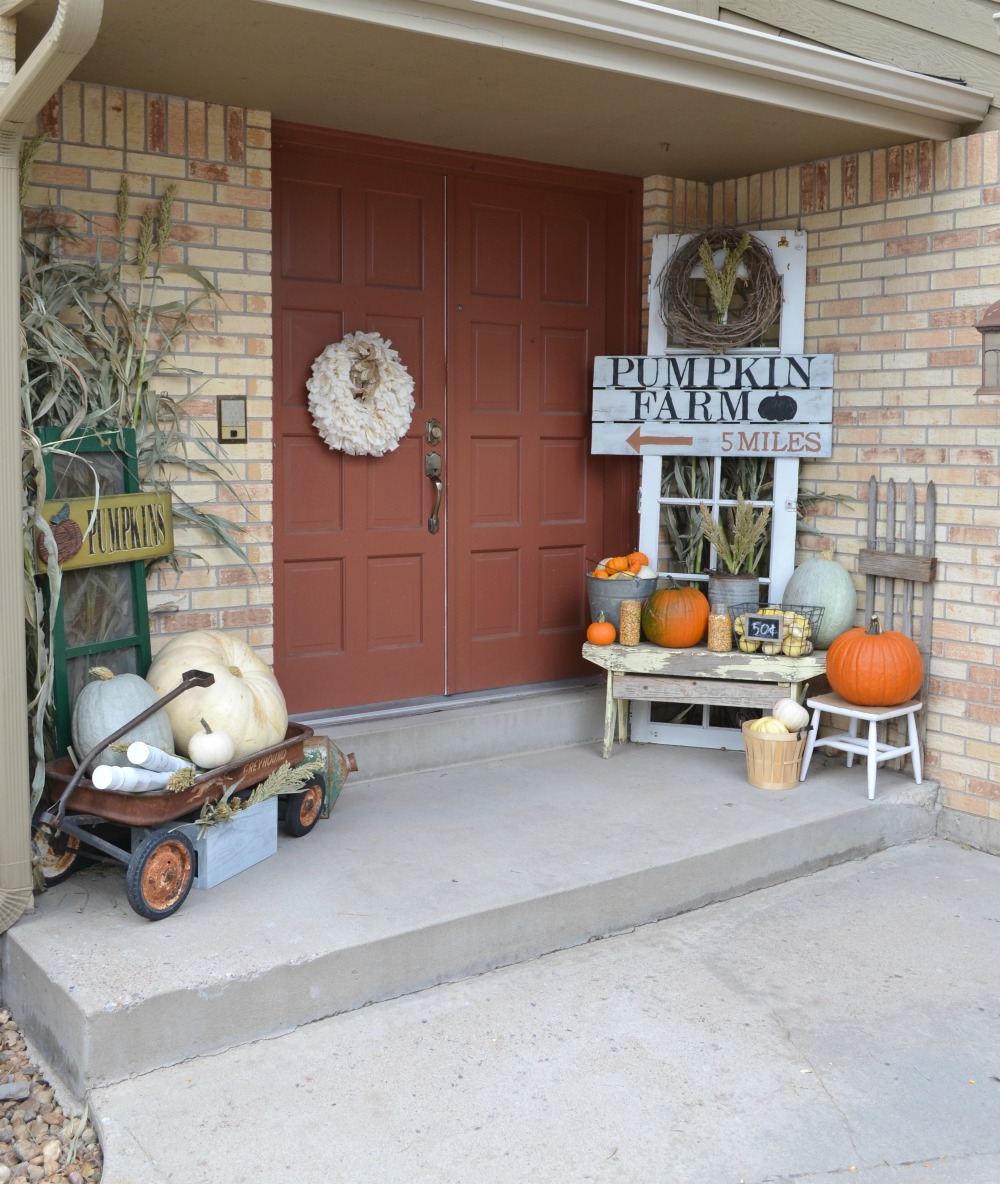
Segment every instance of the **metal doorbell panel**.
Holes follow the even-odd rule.
[[[218,437],[219,442],[229,444],[247,442],[247,401],[245,396],[219,396],[217,401]]]

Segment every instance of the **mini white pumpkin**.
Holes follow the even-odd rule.
[[[116,675],[107,667],[92,667],[89,672],[94,678],[80,690],[74,703],[71,720],[72,743],[77,759],[81,761],[99,743],[160,698],[138,674],[124,673]],[[153,746],[170,750],[173,745],[171,726],[165,710],[161,709],[126,733],[120,743],[127,744],[140,739]],[[91,769],[99,764],[118,766],[129,766],[126,753],[104,748],[91,763]]]
[[[788,731],[797,731],[809,724],[809,714],[806,708],[791,698],[784,697],[776,701],[771,712],[772,716],[784,724]]]
[[[201,720],[207,720],[212,729],[229,733],[235,744],[234,759],[240,759],[285,740],[288,718],[284,697],[271,669],[239,638],[214,630],[201,630],[179,635],[171,639],[155,657],[147,674],[147,681],[159,697],[180,685],[184,673],[194,668],[215,675],[215,684],[206,688],[192,688],[177,696],[165,708],[171,723],[176,751],[189,756],[188,744],[196,732],[204,731]]]
[[[202,728],[192,735],[188,743],[188,755],[193,762],[202,769],[214,769],[228,764],[233,760],[235,752],[235,743],[229,733],[221,730],[213,730],[205,720],[201,720]]]

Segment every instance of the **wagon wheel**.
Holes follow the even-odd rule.
[[[67,833],[53,834],[47,825],[38,825],[32,834],[34,866],[40,870],[46,888],[52,887],[64,881],[78,869],[84,861],[85,857],[78,837]]]
[[[181,830],[159,830],[147,835],[140,844],[129,861],[126,878],[126,893],[128,901],[133,910],[145,919],[156,920],[170,916],[179,909],[191,889],[194,878],[195,852],[190,839]]]
[[[300,792],[287,795],[283,825],[286,833],[297,838],[311,832],[320,816],[323,803],[325,786],[322,777],[318,776]]]

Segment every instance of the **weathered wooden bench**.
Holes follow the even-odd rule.
[[[825,674],[825,650],[797,658],[733,652],[719,654],[703,647],[668,649],[650,644],[597,646],[588,642],[583,645],[583,658],[608,671],[603,756],[609,757],[616,733],[621,743],[628,738],[629,705],[632,700],[718,705],[769,709],[776,699],[785,695],[803,701],[806,684]],[[733,729],[733,748],[743,748],[740,731]]]

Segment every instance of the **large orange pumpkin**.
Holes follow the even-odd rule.
[[[697,645],[706,635],[709,612],[709,603],[703,592],[693,588],[663,588],[655,591],[647,598],[643,606],[641,623],[643,633],[650,642],[668,648],[687,648]]]
[[[919,690],[923,681],[924,667],[918,648],[910,637],[895,631],[881,632],[878,617],[873,616],[870,629],[854,628],[834,639],[827,652],[826,671],[828,680],[834,691],[851,703],[868,706],[893,706],[912,698]]]

